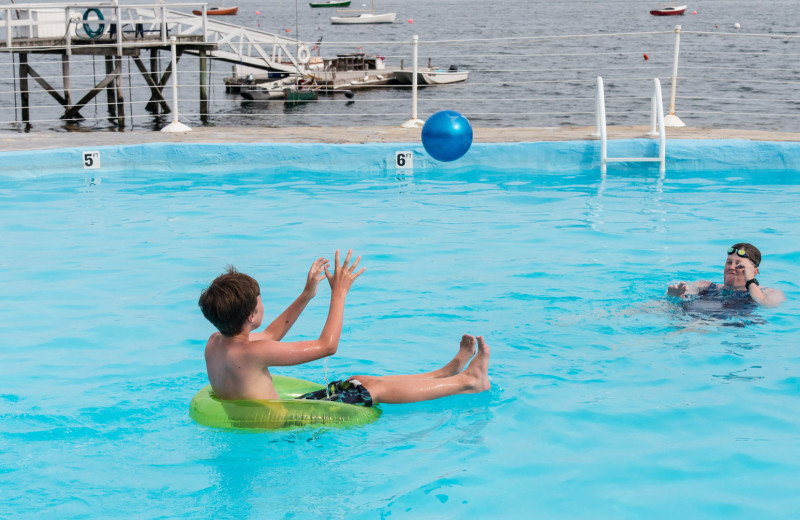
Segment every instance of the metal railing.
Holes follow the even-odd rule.
[[[181,35],[195,37],[200,46],[208,41],[208,56],[216,59],[209,68],[210,102],[206,107],[198,97],[204,72],[194,59],[179,60],[181,119],[189,124],[296,126],[397,126],[412,119],[418,127],[427,116],[441,109],[454,109],[466,115],[475,126],[504,127],[596,126],[596,77],[603,77],[609,94],[604,111],[617,125],[630,126],[644,119],[642,81],[669,82],[670,94],[664,122],[668,128],[673,117],[693,127],[730,127],[789,132],[800,132],[800,84],[795,65],[800,55],[800,39],[795,35],[692,32],[680,30],[625,33],[452,40],[325,42],[318,54],[329,57],[358,51],[380,56],[388,68],[419,69],[424,62],[451,65],[471,71],[466,82],[434,87],[390,84],[371,90],[359,90],[351,101],[334,96],[297,107],[281,101],[247,102],[237,94],[222,91],[231,74],[230,63],[236,61],[234,76],[267,69],[269,60],[281,62],[282,68],[275,71],[307,73],[312,67],[297,60],[297,50],[304,42],[183,13],[173,16],[168,9],[164,17],[153,10],[152,28],[166,21],[168,36],[177,35],[180,54]],[[70,128],[73,123],[60,121],[61,106],[36,86],[23,89],[17,80],[19,46],[30,43],[14,38],[10,47],[0,41],[0,130],[21,130],[18,101],[20,94],[29,94],[34,111],[27,124],[55,129]],[[142,108],[151,105],[150,87],[129,63],[118,68],[130,124],[153,128],[169,123],[157,114],[149,114]],[[30,54],[56,92],[68,78],[73,90],[96,86],[97,57],[73,56],[71,78],[61,74],[61,59],[54,55]],[[84,128],[105,128],[114,124],[99,100],[79,124]],[[118,31],[114,40],[93,43],[127,51],[137,45],[126,31]],[[128,14],[109,14],[110,19],[130,25],[140,19]],[[0,25],[20,29],[22,21],[5,16]],[[66,41],[53,41],[51,49],[66,49]],[[18,6],[2,6],[6,15]],[[161,42],[164,32],[153,34]]]
[[[599,137],[601,141],[600,155],[601,173],[606,175],[608,162],[659,162],[659,172],[663,175],[665,171],[665,159],[666,137],[661,85],[658,77],[652,80],[653,85],[651,97],[651,112],[649,136],[655,136],[659,137],[658,157],[608,157],[607,148],[608,137],[605,104],[604,84],[602,77],[597,77],[596,109],[596,124],[594,136]]]

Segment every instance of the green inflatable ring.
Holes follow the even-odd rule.
[[[324,388],[324,386],[297,378],[282,376],[273,376],[273,382],[280,398],[272,400],[222,400],[215,395],[210,385],[203,388],[193,397],[190,406],[190,417],[199,424],[212,427],[235,429],[280,429],[307,426],[345,426],[366,424],[377,420],[381,414],[380,408],[375,406],[369,407],[328,401],[300,400],[295,398],[306,393]]]
[[[84,19],[83,28],[89,38],[93,40],[98,38],[102,36],[105,30],[105,23],[100,23],[98,29],[96,30],[91,29],[91,28],[87,22],[90,13],[94,12],[97,16],[99,21],[102,22],[104,19],[102,12],[98,8],[92,7],[87,9],[84,13],[82,18]]]

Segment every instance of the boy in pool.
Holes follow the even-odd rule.
[[[708,295],[725,290],[746,298],[759,305],[774,307],[786,300],[783,292],[777,289],[761,288],[756,278],[761,260],[761,253],[756,247],[748,243],[738,243],[727,249],[727,258],[723,273],[723,285],[705,281],[700,281],[691,283],[681,282],[668,286],[667,294],[672,296],[685,297],[692,295]]]
[[[345,298],[354,281],[365,269],[355,272],[360,256],[350,265],[352,250],[348,252],[342,265],[337,249],[333,274],[328,269],[329,261],[320,257],[311,266],[303,292],[288,308],[261,332],[253,332],[262,325],[264,311],[258,283],[252,278],[229,267],[228,271],[218,277],[201,294],[199,304],[204,315],[220,331],[211,335],[206,346],[205,355],[208,377],[215,394],[225,400],[258,399],[278,399],[272,380],[269,367],[298,365],[333,355],[337,350],[342,328]],[[488,376],[489,348],[481,336],[477,336],[477,355],[475,338],[464,334],[457,354],[447,365],[432,372],[410,375],[380,376],[359,375],[330,383],[326,389],[304,395],[301,399],[329,400],[369,406],[378,403],[408,403],[435,399],[456,394],[483,392],[491,387]],[[315,340],[288,342],[281,341],[309,302],[316,294],[318,284],[323,277],[328,279],[331,289],[331,298],[328,316],[319,338]]]

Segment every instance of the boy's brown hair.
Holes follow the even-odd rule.
[[[239,272],[232,266],[228,266],[226,272],[218,277],[202,292],[198,303],[204,316],[225,336],[233,336],[242,331],[249,316],[254,313],[257,307],[257,299],[260,294],[260,287],[256,280],[249,276]]]

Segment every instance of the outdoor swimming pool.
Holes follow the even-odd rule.
[[[652,170],[611,168],[604,182],[592,166],[554,174],[552,162],[538,168],[504,166],[502,153],[482,168],[456,161],[447,170],[430,165],[415,171],[365,167],[353,159],[359,147],[325,147],[329,162],[303,160],[297,148],[282,147],[280,161],[256,160],[239,148],[102,150],[104,169],[83,171],[64,162],[62,170],[0,174],[2,387],[0,391],[0,516],[18,518],[398,518],[788,518],[800,516],[800,417],[797,413],[800,382],[798,267],[800,260],[799,168],[724,170],[675,168],[679,155],[673,155],[663,181]],[[352,429],[247,433],[201,428],[188,417],[188,402],[206,380],[202,349],[212,329],[196,306],[200,291],[230,263],[260,280],[266,313],[276,315],[300,292],[311,261],[352,246],[368,269],[349,294],[339,353],[327,362],[331,379],[358,373],[394,374],[431,370],[452,358],[462,333],[483,334],[492,349],[491,392],[411,405],[386,405],[378,423]],[[789,300],[777,309],[755,311],[761,322],[698,320],[684,315],[664,297],[666,285],[676,280],[721,279],[726,248],[741,239],[762,249],[761,284],[784,290]],[[309,339],[321,331],[330,293],[323,288],[289,335]],[[322,382],[326,370],[321,362],[274,372]],[[751,167],[767,156],[741,145]],[[477,146],[470,154],[485,158],[503,147]],[[48,162],[48,153],[30,153],[29,164]],[[6,166],[23,156],[3,154]]]

